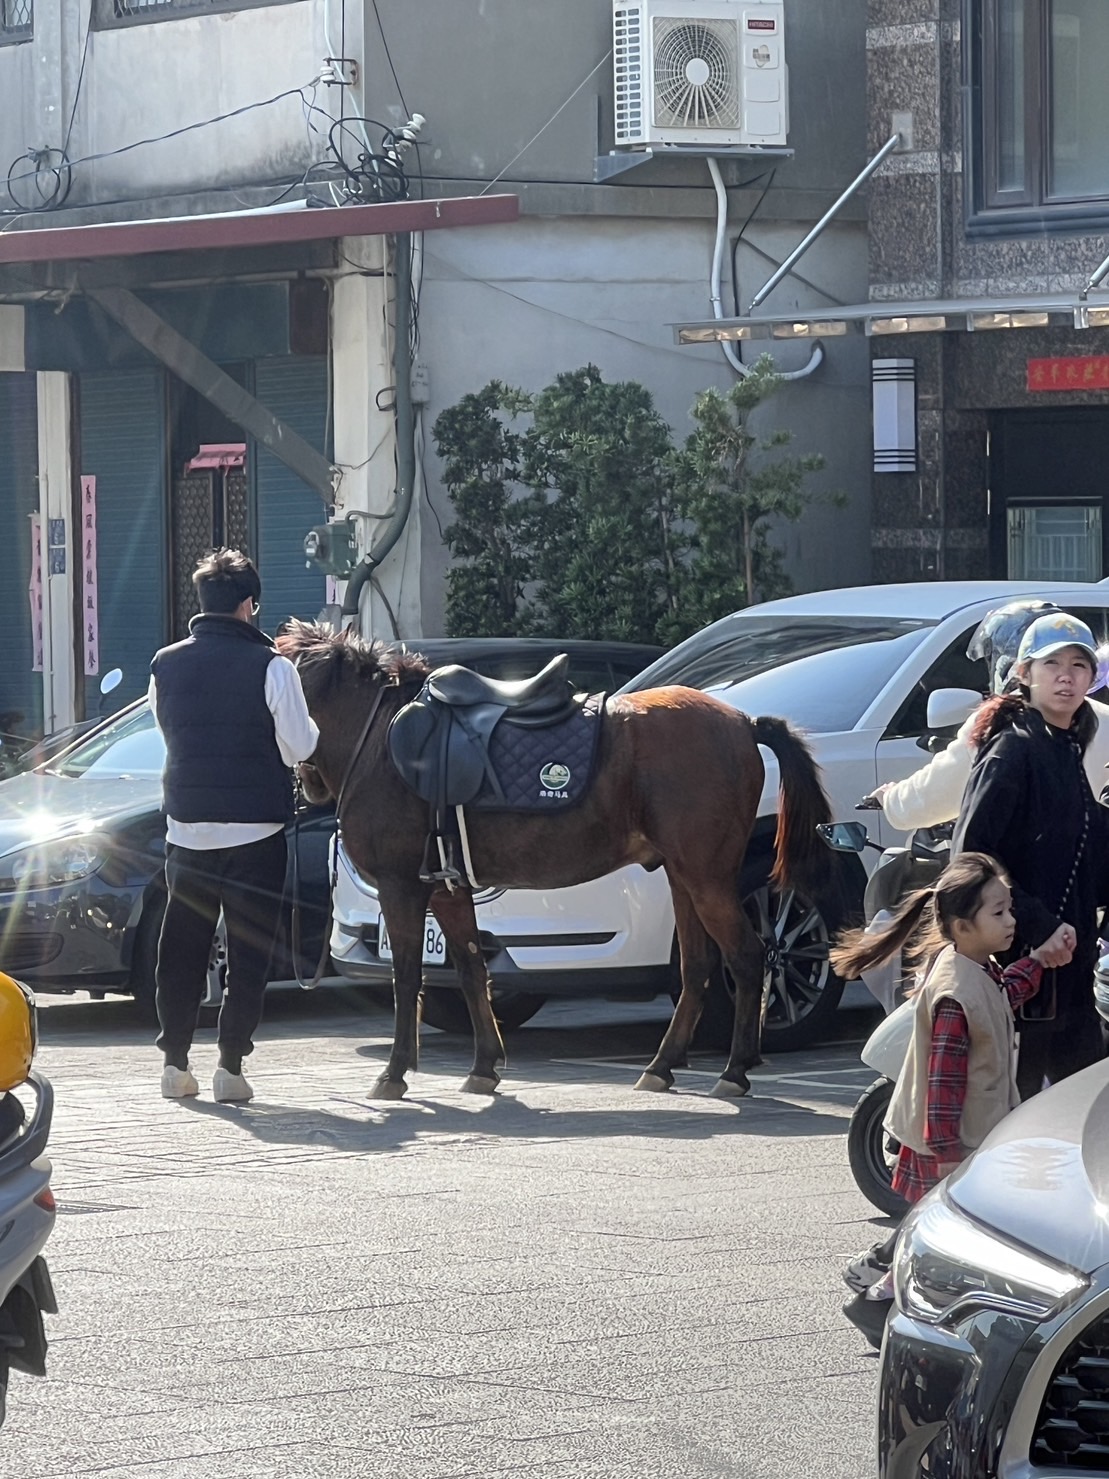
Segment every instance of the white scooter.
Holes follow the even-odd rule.
[[[856,1184],[872,1205],[888,1215],[901,1216],[907,1205],[892,1189],[892,1174],[898,1148],[883,1126],[896,1080],[907,1053],[912,1032],[913,1003],[899,1002],[902,971],[899,959],[862,978],[888,1014],[864,1044],[861,1059],[880,1076],[864,1091],[853,1112],[848,1131],[848,1158]],[[883,849],[869,840],[864,823],[834,823],[817,829],[824,842],[835,851],[861,852],[867,847],[883,853],[864,892],[864,918],[868,926],[885,922],[904,895],[933,881],[949,860],[951,827],[926,828],[913,834],[907,846]],[[869,797],[859,809],[874,809]]]

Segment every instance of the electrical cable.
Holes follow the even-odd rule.
[[[612,55],[612,48],[609,48],[573,91],[540,128],[494,177],[479,194],[485,195],[507,172],[515,162],[523,156],[538,139],[556,120],[582,90],[600,68],[605,65]]]
[[[269,98],[241,106],[233,110],[185,125],[160,135],[140,139],[113,149],[92,154],[65,163],[65,169],[72,171],[81,165],[116,157],[146,145],[170,140],[195,131],[277,103],[289,97],[297,96],[304,100],[304,95],[313,84],[309,83],[302,87],[287,89]],[[24,179],[35,179],[40,170],[28,171],[22,174],[12,174],[17,159],[9,170],[7,180],[10,194],[12,184]],[[35,151],[29,151],[32,157]]]
[[[24,215],[53,210],[63,206],[70,193],[72,178],[72,168],[63,151],[50,147],[39,149],[29,149],[13,161],[9,167],[6,179],[8,196],[16,206],[19,214]],[[15,181],[33,179],[39,196],[38,202],[22,202],[13,188]],[[35,170],[15,174],[16,168],[25,158],[35,163]],[[43,181],[45,176],[53,176],[53,185],[48,192],[44,190]],[[55,166],[50,165],[49,159],[56,154],[60,163]]]
[[[383,200],[392,201],[407,199],[409,194],[409,181],[400,159],[400,147],[404,141],[389,127],[371,118],[350,116],[333,122],[328,134],[328,143],[332,156],[346,177],[345,193],[349,201]],[[353,129],[355,124],[371,125],[382,130],[382,141],[379,152],[362,147],[354,164],[348,163],[335,137]]]
[[[92,7],[95,0],[90,0],[89,13],[87,21],[80,65],[69,118],[65,136],[62,147],[62,154],[67,156],[79,100],[81,95],[82,86],[89,49],[92,24]]]
[[[735,315],[739,316],[742,311],[739,298],[737,254],[745,233],[764,201],[768,192],[773,185],[777,170],[776,165],[768,173],[758,176],[747,184],[756,184],[761,179],[765,178],[766,182],[755,203],[749,211],[732,243],[731,254],[731,272],[734,308]]]
[[[408,117],[412,116],[407,104],[393,61],[387,39],[379,12],[377,0],[372,0],[373,8],[386,57],[401,105]]]

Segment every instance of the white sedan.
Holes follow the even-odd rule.
[[[808,733],[836,818],[853,817],[856,802],[882,781],[901,779],[925,763],[931,694],[934,723],[955,724],[966,716],[989,684],[984,664],[966,657],[969,639],[985,614],[1018,597],[1048,598],[1088,623],[1099,643],[1109,639],[1109,585],[984,581],[875,586],[813,593],[752,607],[716,622],[661,657],[621,691],[677,684],[698,688],[750,714],[783,716]],[[673,911],[665,874],[629,867],[605,878],[567,889],[491,891],[478,897],[477,917],[494,987],[495,1008],[505,1028],[526,1022],[550,996],[648,998],[677,988]],[[842,871],[828,898],[816,902],[767,888],[777,801],[777,764],[764,750],[767,773],[755,831],[739,884],[767,951],[769,997],[765,1041],[778,1049],[799,1048],[821,1037],[838,1005],[843,986],[826,960],[829,936],[859,907],[866,874],[858,857],[836,859]],[[392,952],[372,887],[357,876],[340,848],[331,951],[339,975],[389,987]],[[469,1031],[469,1020],[437,927],[429,917],[425,941],[425,1020],[446,1030]],[[706,1005],[701,1041],[731,1039],[731,1002],[722,971]],[[888,845],[899,839],[879,813],[863,813],[872,839]]]

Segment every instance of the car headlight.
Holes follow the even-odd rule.
[[[28,847],[0,857],[0,891],[10,892],[49,887],[77,880],[96,872],[105,860],[104,840],[91,836],[74,836]]]
[[[899,1239],[894,1264],[895,1295],[900,1308],[912,1317],[931,1324],[947,1324],[977,1309],[990,1309],[1040,1321],[1048,1319],[1088,1285],[1085,1277],[1009,1242],[962,1214],[949,1202],[940,1198],[926,1202],[906,1220]]]

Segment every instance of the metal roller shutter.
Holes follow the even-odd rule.
[[[309,528],[324,521],[327,512],[320,497],[268,451],[255,446],[257,562],[262,583],[262,606],[259,623],[271,635],[279,623],[291,616],[312,619],[317,615],[325,600],[325,579],[317,567],[307,568],[302,543]],[[326,451],[327,371],[325,358],[292,357],[258,360],[255,367],[255,394],[259,401],[320,451]]]
[[[123,671],[123,682],[111,697],[110,708],[115,709],[147,691],[150,659],[168,639],[165,402],[163,372],[157,368],[81,375],[79,473],[96,475],[100,674],[119,666]],[[86,678],[87,712],[94,716],[99,702],[99,677]]]
[[[6,535],[0,542],[0,588],[4,593],[5,605],[4,640],[0,644],[0,728],[30,735],[42,729],[42,675],[32,671],[33,651],[28,587],[31,567],[31,515],[38,507],[37,404],[35,374],[1,373],[0,378],[0,502]]]

